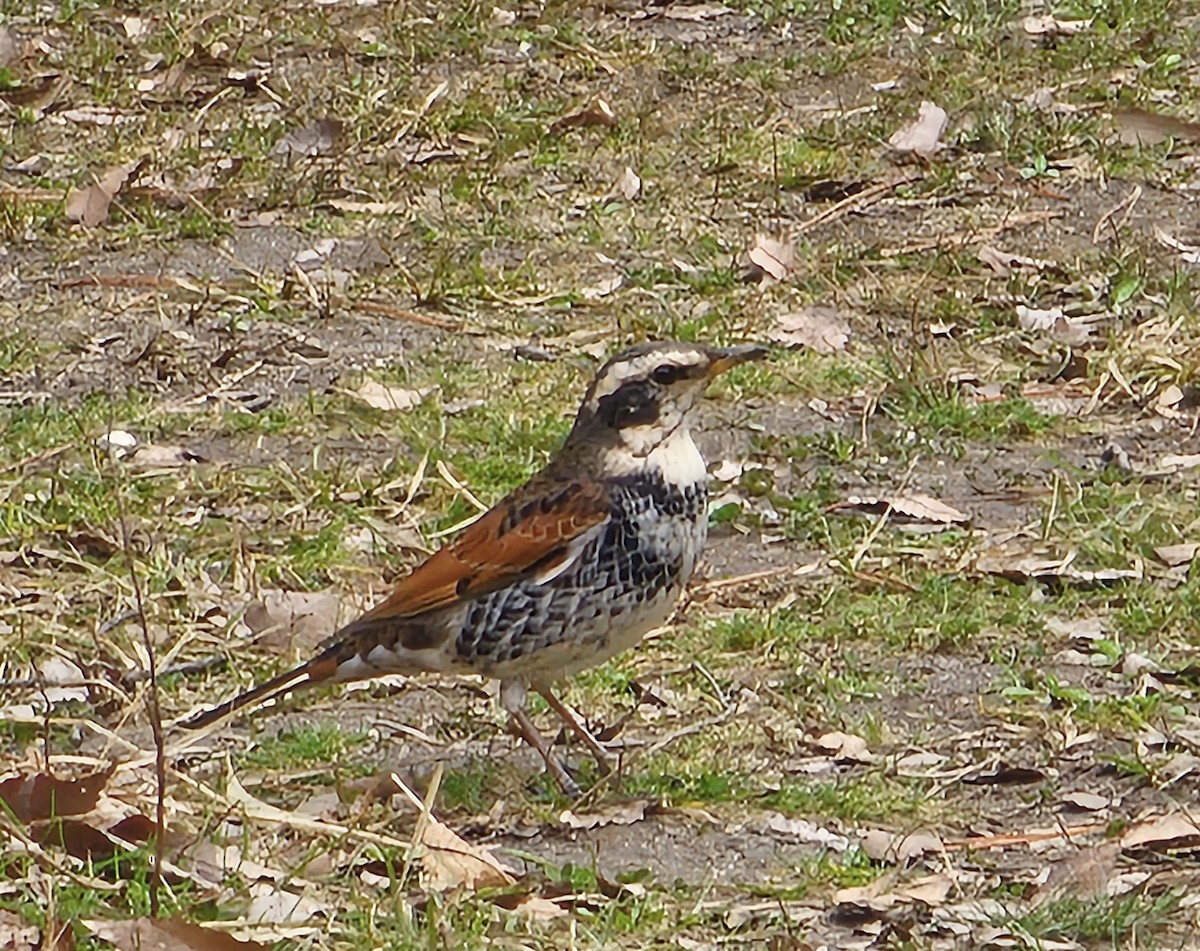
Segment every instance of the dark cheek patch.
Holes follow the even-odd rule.
[[[617,391],[598,400],[598,417],[608,425],[617,429],[650,424],[656,421],[659,415],[658,393],[640,381],[623,384]]]

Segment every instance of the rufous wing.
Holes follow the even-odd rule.
[[[567,568],[579,554],[587,540],[604,527],[610,516],[610,501],[607,489],[594,483],[575,481],[548,490],[531,491],[529,486],[507,497],[471,525],[457,540],[441,549],[397,585],[389,597],[362,617],[363,621],[394,617],[408,617],[471,600],[532,577],[546,582]]]

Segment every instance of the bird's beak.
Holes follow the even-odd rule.
[[[710,351],[712,358],[707,371],[708,378],[712,379],[730,369],[741,364],[766,358],[769,352],[767,347],[759,345],[740,345],[726,348],[715,348]]]

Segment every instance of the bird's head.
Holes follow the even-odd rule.
[[[764,358],[768,352],[765,347],[750,345],[720,348],[680,342],[656,342],[637,346],[618,354],[601,367],[585,395],[570,440],[589,439],[627,454],[633,459],[644,459],[675,436],[687,434],[691,416],[710,382],[721,373],[740,364]]]

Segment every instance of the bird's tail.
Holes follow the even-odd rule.
[[[338,658],[333,650],[327,650],[304,664],[277,676],[217,706],[180,721],[176,725],[185,729],[198,729],[206,727],[234,712],[251,704],[268,702],[290,692],[295,689],[331,679],[337,671],[339,664]]]

